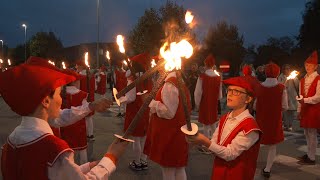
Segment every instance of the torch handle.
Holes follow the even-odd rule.
[[[189,109],[187,103],[187,99],[183,86],[184,88],[184,83],[182,79],[182,77],[181,70],[178,70],[177,72],[176,70],[178,83],[179,96],[181,97],[180,99],[182,100],[184,112],[186,120],[187,127],[188,131],[192,131],[191,121],[190,118]]]
[[[157,92],[162,86],[164,83],[164,81],[168,73],[164,72],[166,73],[161,74],[161,75],[158,79],[156,84],[153,88],[151,92],[146,99],[144,103],[135,116],[129,126],[125,133],[124,132],[123,138],[127,138],[128,136],[132,134],[132,133],[136,127],[139,121],[141,120],[144,113],[148,107],[150,103],[155,96]]]
[[[119,92],[118,93],[116,96],[118,99],[123,96],[128,92],[135,87],[136,87],[137,84],[139,84],[151,76],[155,73],[160,69],[164,67],[163,66],[165,63],[165,61],[161,61],[163,62],[157,64],[154,68],[150,69],[146,72],[140,77],[136,79],[130,84],[123,89]]]
[[[86,84],[88,93],[87,100],[89,102],[91,102],[90,97],[91,93],[90,92],[90,73],[89,68],[86,68],[86,81],[87,79]]]
[[[297,88],[295,81],[294,83],[294,79],[292,79],[292,82],[294,86],[295,91],[298,97],[299,99],[300,97],[300,95],[298,87]]]

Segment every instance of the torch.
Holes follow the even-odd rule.
[[[297,100],[300,100],[301,98],[299,93],[299,89],[298,88],[294,82],[294,80],[299,73],[298,71],[294,70],[289,74],[289,75],[286,80],[287,83],[288,80],[292,80],[292,82],[294,86],[295,91],[298,97]]]
[[[125,61],[128,67],[131,72],[131,75],[135,76],[135,72],[129,61],[129,59],[127,55],[125,53],[124,43],[123,40],[124,42],[124,37],[121,35],[117,35],[117,40],[116,40],[119,47],[119,51],[123,54],[124,54],[125,58]]]
[[[90,70],[89,72],[90,66],[88,60],[88,52],[86,52],[85,55],[85,63],[87,67],[86,68],[86,82],[88,94],[87,101],[90,102],[91,102],[90,97],[91,96],[90,89]]]
[[[62,65],[63,69],[66,69],[66,66],[64,61],[63,60]]]
[[[11,62],[9,58],[8,61],[8,65],[11,66]]]

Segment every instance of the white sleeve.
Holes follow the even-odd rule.
[[[100,160],[99,164],[94,167],[94,168],[90,169],[89,163],[83,164],[85,165],[79,166],[74,163],[74,153],[72,152],[66,152],[59,156],[59,157],[56,161],[52,167],[48,167],[48,177],[49,179],[58,180],[62,179],[65,180],[89,179],[94,180],[107,180],[109,175],[117,168],[114,164],[109,158],[105,157],[104,157]],[[91,170],[88,171],[88,168]]]
[[[286,87],[283,91],[282,98],[282,109],[285,111],[289,109],[288,101],[288,97]]]
[[[304,98],[304,103],[311,104],[316,104],[320,103],[320,80],[317,82],[316,93],[314,96],[306,98]]]
[[[202,96],[202,91],[203,93],[202,86],[202,79],[199,77],[198,77],[195,90],[194,93],[195,106],[199,108]]]
[[[151,113],[152,112],[156,112],[158,117],[160,117],[166,119],[171,119],[175,116],[179,103],[179,92],[178,90],[173,84],[169,83],[165,83],[162,90],[161,94],[161,98],[163,102],[162,104],[160,101],[155,101],[153,100],[149,105]]]
[[[120,103],[123,104],[127,104],[135,101],[136,97],[136,87],[135,87],[128,92],[123,97],[119,98]],[[127,85],[131,84],[133,81],[128,79],[127,81]]]
[[[235,159],[239,156],[240,156],[243,151],[247,150],[258,141],[259,137],[259,136],[258,132],[254,131],[251,132],[246,135],[241,131],[237,135],[232,141],[232,142],[225,147],[226,146],[222,146],[213,141],[211,141],[211,144],[209,148],[214,154],[223,159],[227,161],[231,161]]]
[[[297,106],[297,112],[300,113],[301,111],[301,105],[298,101]],[[301,95],[301,80],[299,83],[299,93],[297,94]]]
[[[214,132],[211,139],[212,142],[217,143],[218,136],[219,130],[219,120],[218,122],[217,125],[218,123],[217,127]]]
[[[49,122],[50,126],[57,127],[62,127],[70,125],[82,119],[90,113],[91,111],[89,107],[89,103],[84,99],[81,106],[77,106],[77,107],[72,106],[70,109],[66,109],[60,110],[60,117],[56,119],[52,120],[49,120]]]
[[[98,82],[98,84],[101,80],[100,74],[97,74],[96,82]]]

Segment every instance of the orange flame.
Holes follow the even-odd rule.
[[[152,68],[156,66],[157,64],[156,65],[154,58],[153,60],[152,58],[151,65]]]
[[[88,52],[86,52],[85,55],[85,63],[88,68],[90,68],[90,67],[88,59]]]
[[[8,60],[8,64],[10,67],[11,63],[10,59],[8,59]]]
[[[185,15],[185,22],[188,24],[192,23],[192,22],[194,18],[194,14],[193,16],[191,11],[187,11]]]
[[[299,73],[299,72],[295,70],[290,73],[290,74],[287,78],[287,80],[294,79]]]
[[[108,50],[106,53],[106,57],[109,61],[110,59],[110,54]]]
[[[65,62],[62,62],[63,69],[67,69],[66,68]]]
[[[124,37],[121,35],[117,35],[117,40],[116,40],[119,47],[119,51],[122,53],[125,53],[124,43],[123,40],[124,42]]]

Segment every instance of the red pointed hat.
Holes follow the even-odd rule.
[[[11,108],[13,111],[22,116],[27,116],[34,112],[44,98],[54,91],[58,87],[65,85],[75,80],[75,78],[73,77],[57,71],[39,66],[29,65],[27,64],[23,64],[12,68],[0,74],[0,93],[5,101]]]
[[[204,62],[206,66],[207,65],[209,67],[213,67],[215,64],[215,59],[213,55],[211,54],[209,54],[205,60]]]
[[[40,66],[54,70],[58,71],[62,71],[61,70],[48,62],[50,60],[45,59],[40,57],[30,56],[26,62],[26,64]]]
[[[241,76],[237,77],[235,77],[224,80],[223,81],[224,84],[226,85],[230,85],[242,87],[242,88],[246,89],[246,90],[250,95],[254,96],[254,93],[253,88],[250,83],[245,77]]]
[[[317,65],[318,63],[318,55],[316,50],[314,51],[313,51],[311,55],[306,59],[305,63]]]
[[[143,54],[139,54],[130,58],[130,60],[136,62],[140,64],[144,67],[145,70],[149,68],[148,67],[152,66],[150,64],[151,60],[149,54],[147,53],[141,53]]]
[[[81,75],[73,70],[69,69],[64,69],[61,71],[65,74],[75,77],[76,80],[79,80],[85,78],[86,76]]]
[[[265,68],[265,73],[267,78],[277,78],[279,76],[280,72],[280,68],[277,64],[273,63],[270,63],[266,65]]]
[[[247,65],[244,65],[242,71],[245,77],[246,76],[251,76],[252,72],[252,70],[251,66]]]

